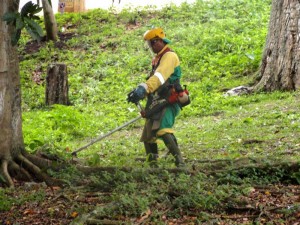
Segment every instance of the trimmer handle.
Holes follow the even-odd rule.
[[[143,107],[141,105],[139,101],[136,103],[135,103],[137,106],[139,110],[142,117],[145,118],[145,111]]]

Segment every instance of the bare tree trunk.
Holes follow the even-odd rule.
[[[2,20],[0,20],[0,99],[0,174],[5,180],[6,185],[11,187],[14,186],[12,178],[12,174],[22,175],[28,179],[35,178],[39,180],[46,181],[46,183],[50,185],[53,180],[49,178],[41,171],[39,167],[34,164],[35,159],[30,159],[25,151],[22,129],[21,100],[21,89],[19,71],[19,64],[17,52],[17,47],[11,44],[12,35],[15,29],[12,25],[8,25]],[[17,12],[19,5],[19,1],[6,0],[2,0],[0,10],[0,17],[1,19],[6,12]],[[44,163],[50,165],[48,161],[44,159]]]
[[[18,80],[15,75],[18,71],[19,64],[17,60],[16,53],[16,47],[11,46],[10,35],[12,32],[12,28],[8,26],[2,21],[0,23],[0,47],[1,45],[0,54],[0,128],[1,132],[0,139],[0,158],[2,173],[11,187],[13,181],[7,173],[7,169],[8,163],[11,159],[16,151],[23,146],[23,140],[17,140],[19,137],[20,139],[19,132],[23,132],[17,129],[20,129],[21,118],[19,112],[13,112],[17,104],[12,97],[18,94],[17,87]],[[0,19],[4,14],[10,10],[17,10],[18,5],[13,5],[12,1],[7,1],[7,0],[2,3],[0,10]],[[15,139],[16,143],[13,143]],[[15,131],[12,129],[16,129]]]
[[[43,9],[44,15],[45,27],[47,36],[47,40],[51,40],[56,41],[57,39],[57,25],[53,11],[52,7],[51,6],[48,1],[49,0],[42,0]]]
[[[269,30],[263,55],[261,65],[259,77],[260,79],[259,83],[254,88],[254,90],[262,90],[266,91],[281,90],[296,90],[300,88],[300,10],[300,0],[273,0],[269,26]]]

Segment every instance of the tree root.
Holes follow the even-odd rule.
[[[300,161],[292,162],[272,162],[265,163],[263,159],[247,158],[242,158],[234,160],[215,160],[207,161],[203,160],[203,163],[198,164],[191,160],[189,165],[187,163],[187,167],[179,168],[140,168],[144,173],[153,174],[160,174],[163,170],[173,174],[182,173],[193,175],[200,173],[202,173],[208,176],[219,177],[223,177],[224,174],[233,173],[241,177],[251,176],[252,172],[254,171],[271,174],[275,174],[277,171],[281,171],[282,179],[286,179],[288,176],[291,181],[296,182],[296,178],[289,177],[288,174],[298,173],[300,169]],[[76,165],[76,168],[84,174],[86,175],[103,173],[104,172],[114,174],[119,171],[130,173],[140,169],[128,167],[90,167],[86,166]]]
[[[31,175],[22,167],[18,165],[18,164],[13,161],[11,161],[11,163],[9,167],[9,171],[11,171],[11,174],[17,176],[19,175],[21,178],[24,177],[25,177],[25,180],[31,180],[33,179]]]
[[[4,160],[2,163],[1,170],[3,174],[4,178],[6,181],[9,187],[15,186],[14,185],[13,181],[12,179],[10,175],[9,176],[8,167],[8,160]]]
[[[25,167],[28,168],[29,172],[33,173],[37,178],[37,179],[41,181],[45,181],[45,183],[49,186],[51,186],[52,185],[48,176],[40,171],[42,170],[34,164],[21,154],[19,154],[17,158],[19,161],[20,159],[21,164],[24,164]]]
[[[291,174],[292,173],[299,172],[300,168],[300,162],[292,162],[288,163],[284,162],[286,163],[279,163],[265,164],[261,163],[253,165],[254,164],[247,164],[235,167],[235,168],[220,170],[214,170],[206,173],[207,175],[214,176],[218,174],[227,173],[231,173],[235,172],[236,174],[241,173],[242,173],[247,170],[249,171],[258,170],[262,171],[267,172],[270,174],[272,174],[276,172],[276,170],[281,170]]]
[[[51,168],[57,169],[52,162],[52,161],[34,156],[29,154],[25,152],[21,152],[16,157],[7,159],[1,159],[0,178],[2,174],[4,186],[14,188],[14,182],[13,178],[24,181],[35,181],[44,182],[51,187],[55,185],[61,186],[65,184],[59,180],[54,179],[48,176],[44,171],[44,169]]]
[[[77,169],[83,173],[87,175],[92,174],[105,172],[113,174],[119,171],[126,172],[132,172],[136,169],[128,167],[93,167],[77,166]],[[159,174],[163,171],[167,171],[170,173],[191,173],[185,168],[147,168],[149,169],[145,169],[145,172],[152,174]]]

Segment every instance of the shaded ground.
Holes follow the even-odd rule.
[[[44,46],[46,42],[46,37],[43,37],[43,38],[40,42],[36,41],[30,41],[26,44],[24,48],[24,52],[29,55],[38,52],[40,48]],[[75,33],[63,33],[59,32],[58,35],[58,41],[55,42],[55,47],[59,48],[60,49],[65,48],[66,46],[65,42],[70,39],[74,37],[75,35]],[[21,55],[21,59],[22,61],[22,57]]]
[[[47,187],[43,184],[29,183],[22,183],[17,186],[15,190],[7,191],[7,195],[14,199],[14,203],[8,211],[0,211],[0,216],[2,224],[41,224],[45,225],[56,224],[70,224],[74,219],[92,211],[97,206],[111,204],[105,200],[111,193],[103,192],[94,192],[86,191],[84,186],[64,189],[56,187],[51,188]],[[207,211],[207,215],[211,220],[200,224],[255,224],[253,223],[262,224],[287,224],[295,225],[300,224],[300,186],[292,185],[277,185],[265,187],[253,187],[249,194],[239,200],[240,204],[227,208],[227,212],[221,212],[212,214]],[[152,215],[151,208],[138,218],[130,218],[122,217],[118,220],[113,221],[104,218],[100,220],[88,219],[85,224],[157,224],[150,221]],[[172,209],[161,209],[166,213],[161,215],[161,221],[165,224],[199,224],[196,216],[205,213],[194,208],[189,215],[182,215],[181,218],[169,218],[167,213]]]

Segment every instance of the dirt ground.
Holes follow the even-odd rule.
[[[59,225],[70,224],[75,218],[79,217],[88,212],[91,212],[96,206],[108,204],[103,201],[101,196],[110,195],[110,193],[93,192],[85,191],[83,187],[62,189],[58,187],[49,188],[43,183],[19,183],[14,191],[10,191],[8,198],[21,199],[28,197],[28,200],[19,204],[15,204],[7,211],[0,211],[1,224],[8,225],[14,224],[55,225]],[[222,212],[218,213],[209,213],[211,218],[211,222],[204,222],[201,224],[217,224],[221,225],[242,224],[264,224],[300,225],[300,186],[291,185],[287,186],[260,187],[253,188],[249,195],[241,199],[241,206],[235,205],[228,209],[226,213]],[[161,217],[161,222],[168,225],[183,224],[199,224],[197,216],[201,213],[194,209],[194,215],[184,215],[180,218],[168,218],[167,215]],[[118,221],[104,220],[99,224],[156,224],[151,222],[151,208],[146,213],[139,218],[122,218]],[[89,222],[88,224],[98,224]]]

